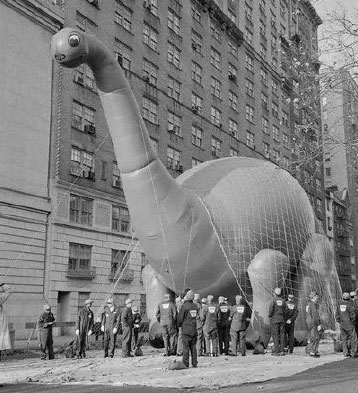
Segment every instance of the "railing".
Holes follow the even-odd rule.
[[[66,277],[69,278],[79,279],[84,280],[92,280],[95,278],[96,274],[96,270],[95,268],[79,269],[71,269],[69,268],[66,273]]]
[[[111,282],[112,281],[116,278],[117,280],[120,276],[119,282],[127,283],[131,283],[133,281],[134,277],[134,270],[132,269],[127,268],[121,273],[118,272],[117,276],[116,277],[116,272],[110,272],[108,276],[108,278]]]

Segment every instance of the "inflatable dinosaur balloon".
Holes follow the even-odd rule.
[[[288,172],[265,160],[243,157],[225,158],[206,162],[187,171],[174,181],[152,148],[150,139],[132,91],[118,63],[110,51],[95,37],[66,27],[53,37],[52,48],[54,57],[62,66],[73,68],[85,62],[92,69],[97,85],[112,139],[132,223],[142,247],[151,262],[146,270],[147,310],[149,318],[153,321],[157,304],[168,290],[178,294],[188,287],[203,295],[225,296],[231,299],[237,294],[243,294],[253,307],[252,330],[264,343],[269,337],[268,303],[275,287],[281,287],[295,295],[301,311],[301,319],[296,330],[305,330],[302,321],[308,292],[314,289],[321,293],[323,310],[328,324],[333,321],[333,308],[336,297],[340,291],[331,247],[323,232],[319,230],[312,207],[305,192],[299,184]]]

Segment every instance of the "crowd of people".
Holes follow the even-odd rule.
[[[193,367],[197,367],[199,356],[237,355],[246,356],[246,332],[251,320],[251,307],[241,295],[235,296],[235,305],[230,305],[225,297],[219,295],[217,303],[212,295],[202,297],[188,288],[183,294],[175,298],[166,293],[157,308],[156,316],[163,339],[165,351],[164,356],[182,356],[184,365],[189,368],[190,356]],[[141,317],[137,307],[132,307],[133,300],[127,297],[124,308],[120,308],[114,304],[113,298],[109,298],[100,317],[95,321],[91,299],[86,300],[83,308],[79,311],[76,326],[76,338],[73,342],[73,357],[85,358],[88,345],[88,337],[95,333],[97,340],[99,333],[103,334],[104,357],[114,357],[118,333],[122,333],[122,357],[133,357],[132,353],[138,345]],[[269,305],[268,315],[270,320],[271,336],[273,341],[272,356],[281,356],[294,353],[294,342],[295,324],[299,311],[293,294],[289,294],[285,300],[279,287],[273,291],[273,298]],[[335,318],[340,327],[340,336],[344,357],[357,357],[358,305],[357,291],[343,293],[342,300],[337,303]],[[305,318],[307,333],[307,355],[319,358],[319,343],[324,331],[318,292],[312,291],[305,309]],[[55,319],[49,304],[44,304],[44,310],[38,318],[38,334],[42,359],[54,359],[53,338],[52,332]],[[1,287],[0,296],[0,351],[11,348],[7,322],[2,306],[10,295],[10,287],[5,284]],[[96,324],[100,329],[95,329]]]

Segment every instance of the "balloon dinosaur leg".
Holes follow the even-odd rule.
[[[163,300],[164,294],[168,293],[172,293],[172,298],[174,298],[174,294],[162,283],[158,274],[150,265],[146,265],[142,272],[143,283],[146,291],[146,310],[149,321],[150,326],[149,331],[149,340],[151,345],[156,348],[164,348],[164,343],[162,337],[162,330],[159,324],[156,319],[156,313],[159,303]]]
[[[262,343],[266,346],[270,340],[271,334],[270,322],[268,315],[270,302],[272,299],[273,290],[277,287],[283,288],[289,271],[289,262],[287,256],[277,250],[265,249],[255,255],[248,268],[248,273],[250,280],[253,293],[253,305],[251,323],[247,336],[249,342],[256,343]]]

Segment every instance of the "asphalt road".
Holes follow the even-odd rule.
[[[220,389],[220,393],[257,393],[258,391],[266,393],[294,393],[298,392],[311,393],[358,393],[358,358],[354,358],[331,363],[288,377],[274,379],[266,382],[245,384],[240,386],[230,387]],[[0,393],[84,393],[115,393],[157,393],[171,392],[175,393],[190,392],[210,392],[210,390],[188,389],[174,389],[137,386],[120,387],[89,385],[58,385],[60,386],[28,383],[27,384],[11,385],[0,385]]]

